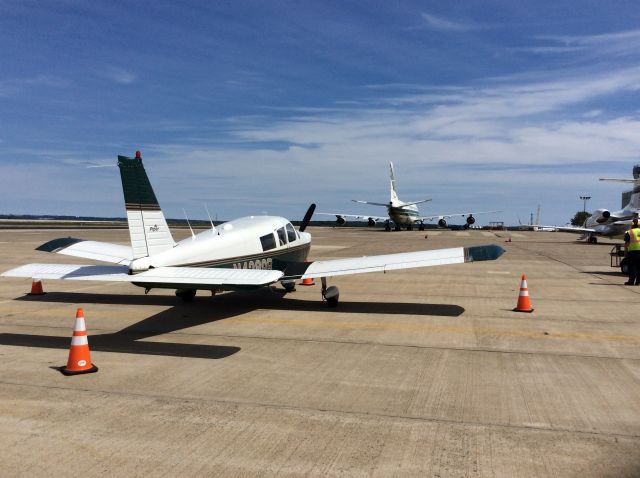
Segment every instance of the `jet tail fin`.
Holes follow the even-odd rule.
[[[175,244],[143,165],[140,152],[137,150],[135,159],[124,156],[118,156],[118,165],[120,170],[129,230],[134,259],[154,255],[174,247]]]
[[[399,199],[397,193],[397,186],[394,171],[394,167],[392,162],[389,163],[390,167],[390,202],[395,204],[395,203],[399,202]]]
[[[633,189],[629,197],[629,203],[625,205],[623,202],[623,209],[635,209],[640,210],[640,178],[629,179],[607,178],[600,178],[599,181],[624,183],[633,185]]]

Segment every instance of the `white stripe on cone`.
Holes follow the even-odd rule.
[[[88,339],[86,335],[82,335],[84,336],[74,336],[72,337],[71,346],[79,346],[88,345]]]
[[[79,332],[77,331],[86,332],[86,327],[84,317],[77,317],[75,323],[74,328],[74,332]]]

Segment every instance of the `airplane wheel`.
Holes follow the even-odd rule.
[[[593,244],[597,244],[597,237],[593,236],[590,236],[588,240],[589,243]]]
[[[401,231],[401,227],[399,226],[395,226],[394,230],[397,231]]]
[[[175,293],[176,296],[181,298],[184,302],[191,302],[194,298],[196,294],[197,291],[194,289],[178,289]]]
[[[296,285],[295,281],[289,281],[283,282],[285,281],[281,282],[281,283],[285,289],[286,292],[294,292],[296,289]]]
[[[424,225],[421,224],[419,227],[419,231],[424,231],[425,229]]]
[[[329,286],[324,293],[324,297],[329,307],[334,308],[337,306],[339,299],[339,289],[335,286]]]
[[[412,231],[413,229],[413,227],[412,226],[408,226],[407,229],[407,231]]]
[[[387,225],[386,227],[385,225],[385,231],[389,232],[391,231],[391,227]]]

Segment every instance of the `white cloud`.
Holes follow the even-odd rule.
[[[136,81],[137,77],[134,73],[118,67],[111,66],[105,69],[104,74],[107,78],[119,84],[127,85],[132,83]]]
[[[485,26],[467,22],[453,21],[448,19],[423,12],[421,15],[427,26],[435,30],[455,32],[462,32],[484,28]]]

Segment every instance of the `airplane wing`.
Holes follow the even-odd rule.
[[[211,289],[222,286],[265,286],[278,281],[284,275],[281,271],[273,270],[179,267],[160,267],[136,274],[129,274],[128,266],[73,265],[57,264],[27,264],[3,273],[2,276],[47,279],[78,280],[125,282],[154,285],[159,284],[179,288]]]
[[[307,263],[293,263],[285,272],[285,278],[296,279],[316,278],[374,272],[385,272],[394,270],[464,263],[469,262],[492,260],[498,259],[505,251],[498,245],[486,245],[401,253],[330,260],[323,260]]]
[[[341,217],[344,218],[352,218],[355,220],[359,220],[366,221],[370,218],[377,222],[382,221],[389,219],[389,216],[377,216],[357,214],[330,213],[319,212],[315,215],[321,215],[334,216],[337,218]]]
[[[36,250],[61,254],[123,265],[129,265],[133,258],[132,248],[130,246],[101,242],[84,240],[75,238],[67,237],[52,240],[36,248]]]
[[[462,217],[479,215],[484,214],[488,214],[504,212],[500,210],[494,211],[470,212],[461,213],[447,214],[439,214],[427,216],[421,216],[416,219],[428,221],[436,219],[440,219],[445,218],[445,219],[455,217]]]

